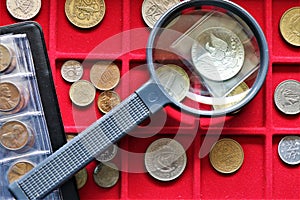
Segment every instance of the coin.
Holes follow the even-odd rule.
[[[12,16],[17,19],[22,20],[27,20],[35,17],[39,12],[41,8],[41,0],[6,0],[6,5],[7,9]]]
[[[61,74],[64,80],[68,82],[75,82],[81,79],[81,78],[83,74],[83,67],[81,63],[75,60],[67,60],[62,66],[61,70]]]
[[[88,176],[87,169],[85,168],[83,168],[75,174],[76,183],[77,187],[77,189],[80,189],[86,184]]]
[[[98,107],[101,112],[106,113],[110,111],[110,110],[121,102],[121,100],[119,96],[116,92],[112,91],[104,91],[99,95],[97,103]]]
[[[292,115],[300,113],[300,82],[299,82],[295,80],[286,80],[282,82],[276,87],[274,94],[274,101],[276,106],[279,110],[285,114]]]
[[[112,163],[107,162],[106,164],[102,163],[98,164],[94,170],[93,175],[94,180],[97,185],[104,188],[109,188],[114,186],[117,182],[119,178],[119,171],[116,165]]]
[[[227,138],[223,138],[225,139],[218,140],[212,147],[209,156],[211,165],[212,165],[215,170],[219,172],[229,174],[227,173],[232,173],[238,170],[241,166],[243,162],[244,158],[244,153],[242,148],[240,144],[234,140]]]
[[[241,69],[243,65],[245,56],[244,46],[238,36],[230,30],[222,27],[214,27],[206,29],[200,33],[196,40],[193,44],[191,50],[191,54],[193,63],[197,71],[204,77],[211,80],[216,81],[224,81],[233,78]]]
[[[9,168],[7,178],[8,178],[8,182],[11,183],[19,179],[28,172],[34,168],[34,165],[31,163],[27,161],[20,161],[14,164]]]
[[[68,134],[66,134],[66,136],[67,142],[71,141],[76,135]]]
[[[282,161],[286,163],[291,165],[295,165],[300,164],[300,136],[284,136],[279,143],[278,148],[278,153]]]
[[[167,64],[169,65],[164,65],[156,69],[156,73],[161,85],[162,85],[167,93],[177,101],[179,102],[183,100],[187,94],[188,91],[190,86],[190,82],[189,77],[185,70],[178,66],[173,64]]]
[[[104,0],[90,0],[86,1],[76,0],[66,0],[65,5],[65,13],[69,21],[74,25],[80,28],[91,28],[95,26],[101,22],[104,17],[106,8],[105,9],[105,4]]]
[[[175,140],[168,138],[162,138],[157,140],[150,144],[146,151],[145,156],[145,166],[149,174],[156,179],[162,181],[170,181],[175,179],[181,175],[186,167],[187,159],[185,151],[181,144]]]
[[[293,7],[289,9],[288,9],[282,16],[280,20],[279,27],[282,36],[285,40],[285,41],[292,45],[296,46],[300,46],[300,7]]]
[[[108,90],[112,89],[119,83],[120,77],[120,73],[119,69],[117,65],[111,62],[101,61],[99,61],[93,65],[90,71],[90,79],[91,81],[97,89],[102,90]]]
[[[12,62],[12,54],[9,48],[2,44],[0,44],[0,72],[2,72],[8,69],[10,66]]]
[[[20,102],[21,98],[21,95],[19,90],[17,86],[12,83],[8,82],[2,82],[4,83],[0,83],[0,111],[6,111],[4,112],[10,111],[17,107]]]
[[[181,2],[179,1],[181,0],[167,0],[169,1],[161,0],[144,0],[142,6],[142,15],[143,19],[147,25],[151,28],[153,28],[154,25],[163,14],[169,9],[173,6]]]
[[[95,157],[97,161],[102,162],[106,162],[110,161],[116,156],[118,149],[117,145],[114,145],[114,144],[110,146],[105,150]]]
[[[75,105],[83,107],[86,106],[90,105],[94,100],[96,94],[96,90],[92,84],[88,81],[84,80],[79,80],[71,85],[70,89],[69,94],[71,100]]]

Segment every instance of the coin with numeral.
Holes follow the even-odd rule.
[[[2,44],[0,44],[0,72],[2,72],[8,69],[10,66],[12,62],[12,53],[9,48]]]
[[[279,143],[278,148],[278,153],[282,161],[288,164],[293,165],[300,164],[300,136],[284,136]]]
[[[7,9],[12,16],[17,19],[22,20],[27,20],[32,18],[36,16],[39,12],[41,8],[41,0],[6,0],[6,5]]]
[[[104,113],[107,113],[113,108],[121,102],[121,100],[118,94],[114,91],[103,91],[99,96],[98,98],[97,105],[100,111]]]
[[[76,81],[80,80],[83,74],[83,67],[81,63],[75,60],[67,60],[62,66],[61,70],[61,74],[64,80],[66,80],[68,82],[76,82]]]

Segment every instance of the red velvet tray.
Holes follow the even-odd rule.
[[[137,135],[145,134],[144,138],[128,135],[119,142],[120,149],[143,153],[151,142],[161,137],[173,137],[179,130],[185,132],[176,139],[184,141],[190,137],[193,141],[186,152],[188,160],[186,169],[182,175],[176,180],[164,183],[155,180],[146,173],[136,173],[120,172],[120,179],[115,187],[108,189],[99,188],[94,182],[92,174],[97,162],[95,161],[88,165],[88,182],[79,192],[81,199],[139,199],[182,198],[186,199],[237,198],[300,198],[300,166],[291,167],[283,163],[278,156],[277,149],[280,139],[286,135],[300,135],[300,115],[288,116],[280,113],[276,108],[273,99],[274,90],[279,83],[287,79],[295,79],[300,81],[300,49],[286,43],[281,36],[278,28],[281,15],[288,9],[295,6],[300,6],[300,0],[235,0],[234,2],[245,8],[258,22],[262,28],[268,40],[270,55],[269,71],[264,86],[257,96],[237,114],[226,118],[221,137],[229,137],[236,140],[242,145],[245,156],[243,165],[235,174],[223,175],[215,171],[210,165],[208,156],[200,159],[199,154],[201,143],[211,127],[209,118],[203,118],[197,119],[185,114],[183,122],[178,122],[182,114],[169,106],[155,116],[168,116],[164,127],[155,136],[151,136],[151,132],[141,126],[135,131]],[[143,0],[106,0],[106,13],[104,18],[98,26],[88,30],[80,29],[74,26],[67,20],[64,10],[64,1],[53,0],[42,2],[42,8],[38,16],[33,19],[42,25],[44,32],[64,126],[67,134],[76,134],[103,115],[98,111],[96,100],[90,107],[83,109],[73,107],[68,95],[70,84],[63,80],[60,73],[61,66],[66,60],[73,59],[83,61],[95,46],[118,33],[135,28],[141,28],[139,35],[123,36],[109,47],[108,51],[86,62],[84,68],[84,79],[89,79],[89,71],[92,64],[101,59],[112,59],[118,57],[115,63],[118,65],[124,80],[116,89],[123,99],[148,79],[148,74],[136,67],[146,63],[145,49],[138,50],[119,56],[118,55],[135,45],[145,47],[149,31],[142,19],[141,8]],[[131,164],[132,159],[125,151],[119,153],[113,161],[126,168],[136,167],[141,170],[145,169],[142,157],[137,159]],[[0,1],[0,26],[19,22],[10,16],[6,9],[5,1]],[[128,71],[132,71],[128,76]],[[79,121],[77,116],[81,116]]]

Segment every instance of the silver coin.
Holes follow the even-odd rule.
[[[162,181],[170,181],[175,179],[181,175],[186,167],[187,159],[185,151],[181,144],[176,141],[172,139],[166,138],[162,138],[157,140],[150,144],[146,151],[145,158],[145,166],[150,175],[156,179]]]
[[[105,150],[95,157],[96,160],[100,162],[106,162],[110,161],[116,156],[118,149],[117,145],[113,145],[115,144],[112,145]]]
[[[117,182],[119,178],[119,171],[116,165],[112,163],[99,163],[94,170],[93,174],[93,178],[96,184],[101,187],[105,188],[109,188],[114,186]]]
[[[186,96],[188,92],[190,86],[190,82],[188,74],[180,67],[176,65],[172,64],[167,64],[169,65],[164,65],[156,69],[156,73],[161,85],[162,85],[168,94],[172,97],[177,101],[179,102],[183,100]]]
[[[6,5],[7,9],[12,16],[17,19],[22,20],[27,20],[32,18],[36,16],[39,12],[41,8],[41,0],[6,0]]]
[[[300,163],[300,136],[286,136],[280,140],[278,147],[278,153],[282,161],[286,163],[291,165],[295,165]]]
[[[71,85],[70,89],[69,94],[71,100],[75,105],[84,107],[89,105],[94,101],[96,93],[96,90],[92,83],[88,81],[84,80],[79,80]]]
[[[61,74],[64,80],[66,80],[68,82],[76,82],[76,81],[80,80],[83,74],[83,67],[81,63],[75,60],[67,60],[62,66],[61,70]]]
[[[243,65],[245,56],[244,46],[238,36],[230,30],[222,27],[213,27],[207,29],[200,33],[196,40],[193,44],[191,50],[191,54],[193,63],[197,71],[204,77],[211,80],[216,81],[224,81],[233,78],[241,69]]]
[[[292,115],[300,113],[300,82],[299,82],[295,80],[286,80],[282,82],[276,87],[274,94],[274,101],[276,106],[279,110],[285,114]]]

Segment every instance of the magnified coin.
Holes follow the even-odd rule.
[[[157,140],[150,144],[146,151],[145,156],[145,166],[149,174],[156,179],[162,181],[170,181],[175,179],[181,175],[186,167],[187,159],[185,151],[181,144],[175,140],[168,138],[162,138]]]
[[[0,83],[0,111],[6,111],[4,112],[10,111],[17,107],[20,102],[21,98],[21,95],[19,90],[17,86],[12,83],[8,82],[2,82],[4,83]]]
[[[238,170],[241,166],[243,162],[244,158],[244,153],[242,148],[240,144],[234,140],[229,138],[225,138],[220,140],[219,140],[213,145],[209,155],[210,161],[215,170],[219,172],[229,174],[227,173],[232,173]]]
[[[99,61],[93,65],[90,71],[90,79],[91,81],[97,89],[102,90],[109,90],[114,88],[119,83],[120,77],[120,73],[119,69],[117,65],[113,63],[105,61]]]
[[[106,8],[104,0],[91,0],[87,1],[75,0],[66,0],[65,5],[65,13],[69,21],[74,25],[80,28],[91,28],[95,26],[101,22],[104,17]]]
[[[116,156],[118,149],[117,145],[114,144],[112,145],[105,150],[95,157],[97,161],[103,162],[107,162],[111,160]]]
[[[119,96],[116,92],[112,91],[104,91],[99,95],[97,103],[98,107],[101,112],[106,113],[110,111],[110,110],[121,102],[121,100]]]
[[[300,163],[300,136],[286,136],[280,140],[278,147],[278,153],[282,161],[290,165],[296,165]]]
[[[93,84],[88,81],[84,80],[79,80],[71,85],[69,93],[70,98],[73,103],[78,106],[84,107],[89,105],[94,101],[96,93],[96,89],[94,88]]]
[[[2,72],[8,69],[11,64],[12,60],[12,54],[9,48],[4,45],[0,44],[0,72]]]
[[[292,115],[300,113],[300,82],[299,82],[295,80],[286,80],[282,82],[276,87],[274,94],[274,98],[275,104],[278,109],[285,114]]]
[[[75,60],[67,60],[62,66],[61,70],[61,74],[64,80],[66,80],[68,82],[76,82],[76,81],[80,80],[83,74],[83,67],[81,63]]]
[[[282,37],[286,40],[285,41],[292,45],[296,46],[300,46],[300,7],[295,7],[288,9],[282,16],[280,21],[280,25],[279,26]]]
[[[41,0],[6,0],[6,5],[7,9],[12,16],[17,19],[22,20],[27,20],[35,17],[39,12],[41,8]]]
[[[116,165],[112,163],[104,163],[106,164],[101,163],[99,164],[98,164],[94,170],[93,177],[96,184],[101,187],[105,188],[109,188],[114,186],[117,182],[119,178],[119,171]]]
[[[76,183],[77,187],[77,189],[80,189],[86,184],[88,176],[87,170],[88,169],[84,168],[82,169],[75,174]]]
[[[7,176],[9,184],[19,179],[23,176],[28,172],[34,168],[34,165],[31,163],[27,161],[21,161],[14,164],[9,168]]]

